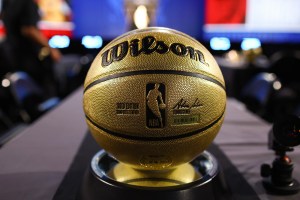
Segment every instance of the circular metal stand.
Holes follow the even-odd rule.
[[[157,176],[158,171],[152,172],[153,176],[149,175],[140,178],[135,176],[133,179],[122,181],[119,180],[120,178],[114,176],[114,170],[120,163],[103,150],[100,150],[92,159],[90,169],[86,171],[78,197],[81,200],[85,199],[94,200],[121,200],[119,199],[144,200],[165,200],[169,199],[176,200],[193,200],[200,199],[215,200],[218,188],[218,179],[219,169],[217,160],[209,152],[205,151],[190,163],[188,165],[193,166],[190,168],[186,168],[178,169],[180,176],[190,176],[191,172],[186,171],[186,173],[181,171],[187,169],[192,169],[195,175],[193,179],[189,179],[189,181],[180,181],[185,179],[179,178],[175,180],[169,178],[170,176],[164,179],[164,175],[160,176]],[[127,172],[121,170],[121,176],[126,176]],[[142,185],[141,183],[136,181],[142,180]],[[179,177],[173,175],[171,177]]]

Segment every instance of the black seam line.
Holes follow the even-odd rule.
[[[181,181],[175,180],[164,178],[135,178],[137,179],[133,179],[125,181],[123,182],[126,183],[138,182],[147,181],[162,181],[172,183],[178,184],[180,185],[186,183]]]
[[[211,77],[201,74],[191,72],[172,70],[141,70],[139,71],[134,71],[119,73],[111,75],[109,75],[94,81],[91,83],[84,89],[84,93],[89,89],[94,86],[102,82],[104,82],[108,80],[122,77],[139,75],[152,74],[171,74],[178,75],[189,76],[204,79],[211,82],[216,84],[222,88],[224,90],[225,90],[225,86],[222,83],[215,79]]]
[[[195,131],[194,131],[180,135],[165,137],[143,137],[128,135],[123,134],[109,130],[100,126],[93,121],[87,116],[86,117],[87,120],[99,129],[100,129],[109,134],[114,136],[122,138],[131,140],[146,141],[163,141],[179,139],[186,138],[200,133],[210,128],[220,121],[222,118],[225,112],[225,109],[219,118],[218,118],[213,122],[207,126],[202,128]]]

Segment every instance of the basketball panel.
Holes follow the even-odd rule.
[[[109,153],[120,161],[129,165],[135,168],[154,170],[158,169],[171,168],[175,167],[178,165],[189,162],[195,158],[209,146],[216,136],[220,128],[224,118],[224,115],[218,122],[208,129],[199,134],[184,138],[171,140],[151,141],[142,141],[126,139],[112,135],[96,127],[87,120],[91,133],[99,145]]]
[[[103,77],[118,73],[142,70],[159,70],[167,68],[171,70],[185,71],[204,74],[218,80],[224,85],[224,80],[221,72],[215,60],[208,50],[200,43],[192,38],[180,32],[169,29],[161,29],[159,28],[155,29],[151,29],[140,31],[135,31],[118,38],[110,43],[101,50],[94,60],[86,77],[84,87],[86,87],[94,81]],[[114,47],[119,52],[115,57],[122,55],[122,59],[115,59],[115,61],[106,66],[102,66],[103,59],[108,60],[112,60],[113,52]],[[142,49],[143,41],[146,38],[149,42],[143,45],[152,45],[147,49],[158,49],[164,46],[167,50],[164,52],[158,50],[148,53]],[[137,47],[139,53],[132,56],[133,52]],[[105,53],[108,54],[106,59],[104,57]],[[127,48],[123,47],[126,42]],[[125,53],[120,53],[121,50]]]
[[[117,133],[131,136],[148,137],[165,137],[176,136],[198,130],[208,126],[220,117],[225,112],[225,103],[226,95],[224,89],[212,82],[198,78],[178,75],[170,75],[153,74],[149,75],[140,75],[117,78],[100,83],[84,93],[84,109],[88,118],[96,124],[103,128]],[[160,101],[156,103],[160,116],[164,118],[162,128],[159,124],[159,120],[148,107],[149,107],[147,96],[149,92],[146,87],[150,84],[150,91],[155,83],[159,83],[165,87],[164,90],[158,89],[163,96],[165,109],[159,109]],[[147,118],[148,114],[153,114],[152,118]],[[153,127],[149,126],[149,121],[154,124]],[[176,82],[172,81],[176,79]]]

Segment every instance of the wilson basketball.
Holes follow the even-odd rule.
[[[118,160],[135,168],[152,170],[172,168],[192,160],[208,147],[216,136],[223,122],[226,103],[226,97],[224,80],[218,65],[213,57],[206,48],[192,37],[172,29],[154,27],[127,32],[111,42],[101,50],[94,60],[88,72],[84,85],[83,105],[87,123],[92,134],[99,145]]]

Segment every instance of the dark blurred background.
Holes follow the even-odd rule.
[[[82,85],[86,74],[93,59],[101,49],[106,44],[116,37],[130,30],[152,26],[161,26],[176,29],[194,37],[204,45],[215,57],[223,73],[225,79],[228,97],[236,98],[244,103],[246,108],[266,121],[272,122],[285,114],[300,114],[300,88],[299,84],[300,52],[300,1],[296,0],[262,0],[258,2],[253,0],[115,0],[36,0],[41,18],[38,27],[49,41],[49,45],[53,48],[57,48],[63,53],[63,59],[51,66],[54,70],[57,92],[55,96],[44,94],[41,84],[35,81],[25,72],[10,68],[4,61],[5,55],[5,49],[2,44],[7,35],[0,17],[0,66],[1,84],[0,99],[1,103],[0,116],[0,132],[3,134],[16,128],[20,124],[25,125],[33,122],[46,112],[56,106],[74,90]],[[0,9],[2,4],[4,0],[0,0]]]

